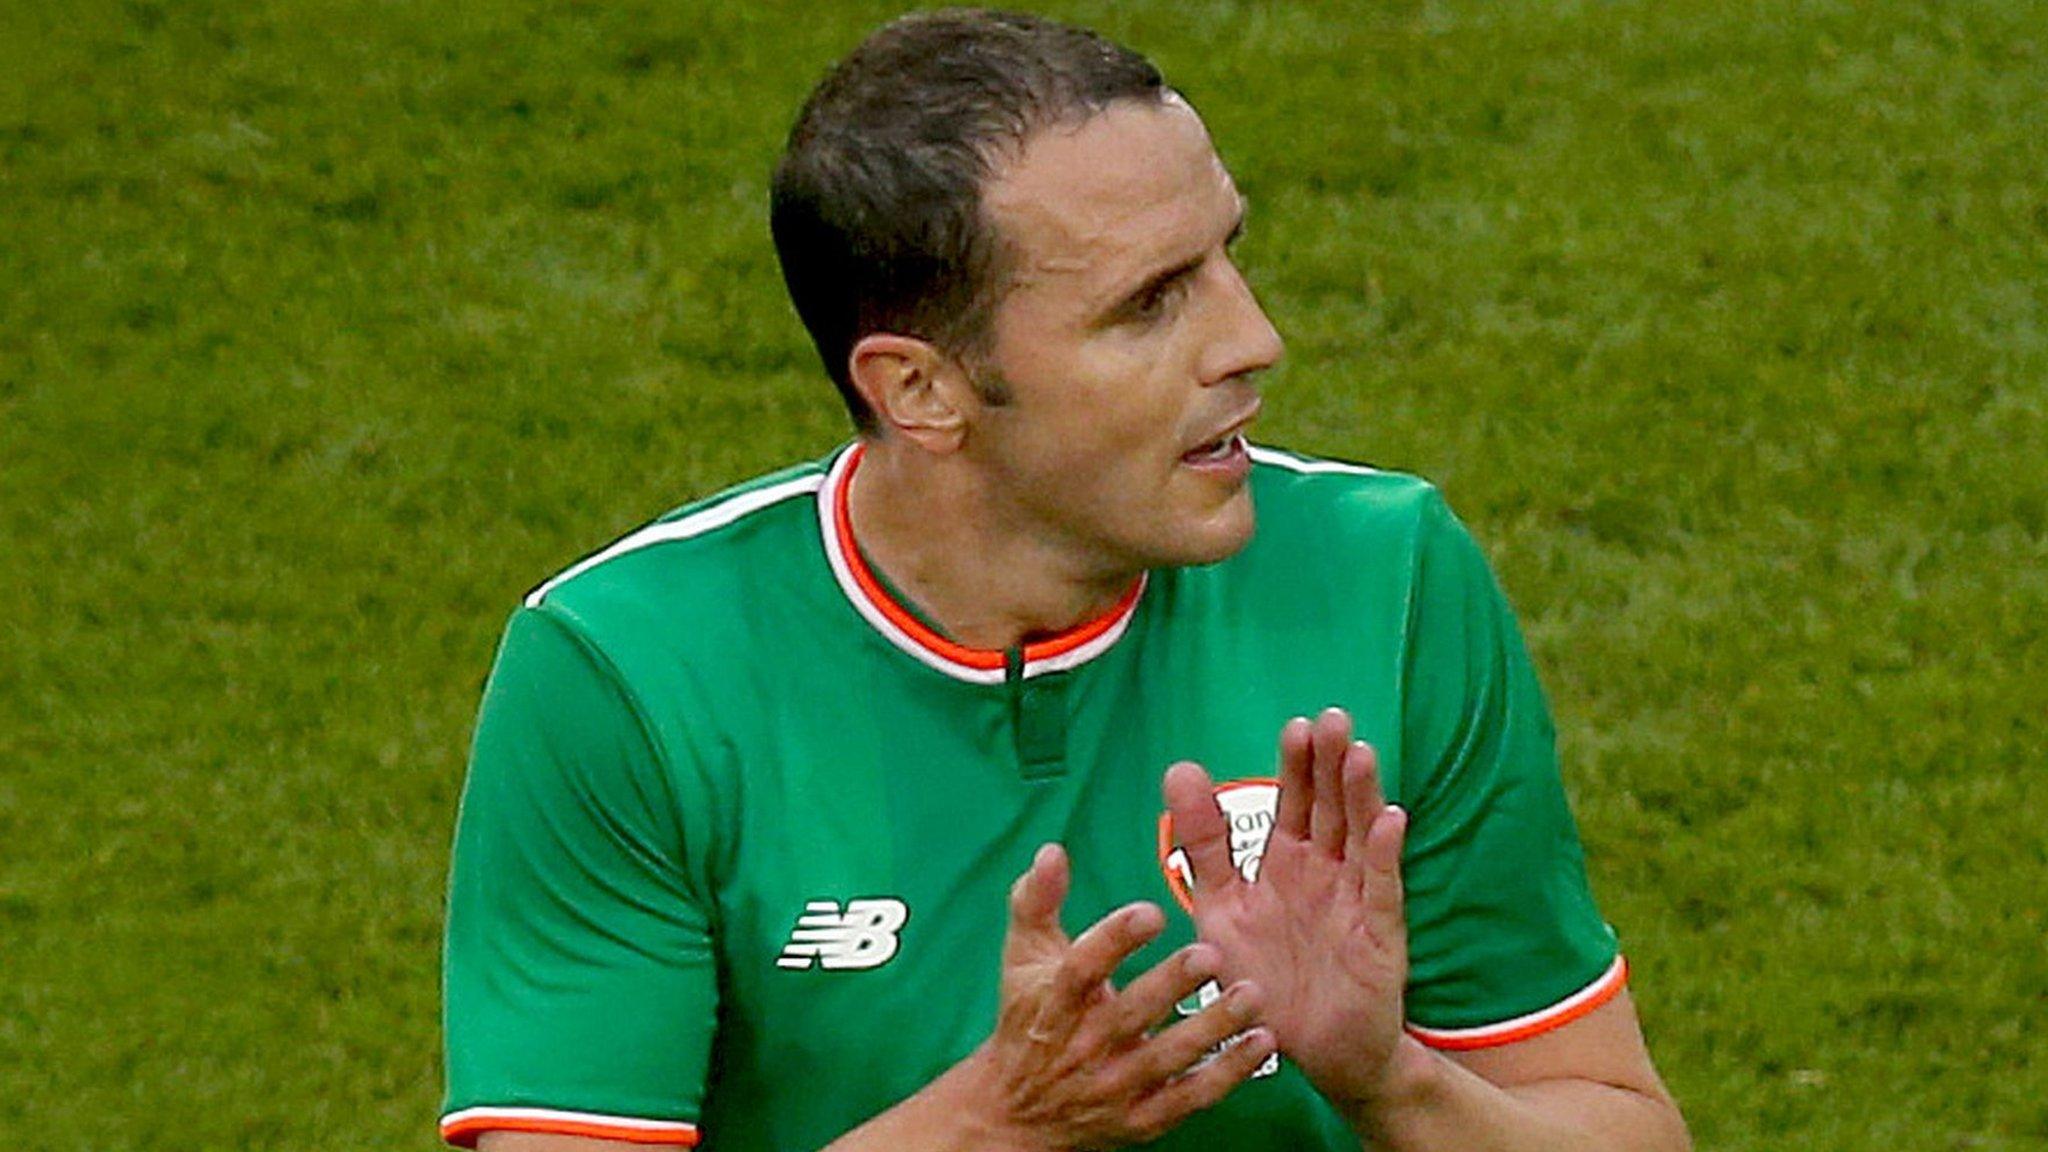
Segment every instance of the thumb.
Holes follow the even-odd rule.
[[[1212,779],[1201,766],[1184,760],[1169,767],[1162,786],[1170,815],[1172,833],[1185,851],[1194,880],[1193,890],[1206,894],[1222,890],[1241,881],[1241,875],[1231,855],[1229,826],[1218,804]]]

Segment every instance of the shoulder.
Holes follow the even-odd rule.
[[[643,613],[669,620],[703,611],[726,612],[745,590],[749,576],[788,567],[792,554],[820,548],[814,498],[824,483],[830,458],[792,466],[733,486],[670,511],[588,555],[535,587],[524,599],[525,607],[573,618],[589,629],[641,627]]]
[[[1297,622],[1301,630],[1356,639],[1363,628],[1394,641],[1403,631],[1426,558],[1451,520],[1435,485],[1410,474],[1256,445],[1251,480],[1255,525],[1251,540],[1239,554],[1210,567],[1175,571],[1173,585],[1190,597],[1221,597],[1225,616]]]
[[[1419,476],[1346,461],[1307,455],[1267,446],[1254,446],[1252,483],[1258,522],[1253,547],[1260,550],[1290,549],[1309,542],[1321,549],[1363,549],[1375,555],[1414,551],[1425,537],[1452,518],[1437,487]]]

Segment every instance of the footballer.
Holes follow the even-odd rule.
[[[1156,1149],[1675,1152],[1689,1137],[1644,1048],[1617,938],[1595,906],[1559,778],[1552,723],[1516,623],[1479,549],[1432,486],[1413,477],[1254,444],[1261,378],[1283,345],[1231,256],[1246,206],[1198,114],[1145,59],[1088,31],[1017,14],[961,9],[906,17],[877,31],[829,73],[801,111],[773,178],[772,227],[788,290],[856,427],[848,445],[672,512],[541,583],[512,615],[483,699],[457,832],[446,944],[447,1142],[505,1152],[700,1145],[723,1152]]]

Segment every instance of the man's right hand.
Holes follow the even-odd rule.
[[[1000,1012],[994,1033],[975,1052],[920,1092],[834,1141],[824,1152],[1061,1152],[1114,1148],[1159,1138],[1194,1113],[1214,1105],[1244,1080],[1276,1049],[1272,1034],[1261,1025],[1260,991],[1247,981],[1235,984],[1197,1014],[1157,1030],[1179,1003],[1216,976],[1220,957],[1213,945],[1193,943],[1118,989],[1110,982],[1116,967],[1164,930],[1164,915],[1156,905],[1136,902],[1110,913],[1071,941],[1061,928],[1060,911],[1069,887],[1069,864],[1062,849],[1046,844],[1011,890],[1009,922],[1002,960]],[[491,1131],[479,1146],[486,1152],[624,1152],[637,1145],[559,1135]],[[1235,1036],[1237,1040],[1211,1060],[1210,1053]]]
[[[1190,944],[1118,990],[1109,979],[1120,964],[1164,930],[1164,915],[1156,905],[1138,902],[1111,912],[1071,941],[1060,926],[1060,909],[1069,889],[1069,862],[1058,845],[1045,845],[1012,888],[997,1027],[988,1041],[958,1070],[970,1087],[965,1100],[990,1147],[1036,1152],[1109,1148],[1156,1139],[1194,1113],[1215,1104],[1248,1077],[1274,1050],[1273,1035],[1261,1026],[1260,990],[1248,983],[1234,984],[1200,1013],[1156,1031],[1155,1026],[1217,973],[1219,955],[1210,944]],[[1209,1055],[1233,1036],[1237,1040],[1211,1060]]]

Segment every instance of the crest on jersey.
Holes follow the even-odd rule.
[[[1254,880],[1275,819],[1279,788],[1276,778],[1251,778],[1217,784],[1214,795],[1229,827],[1232,862],[1246,881]],[[1192,913],[1192,890],[1195,880],[1186,853],[1176,840],[1170,811],[1160,815],[1158,826],[1158,850],[1160,863],[1169,889],[1182,907]]]

